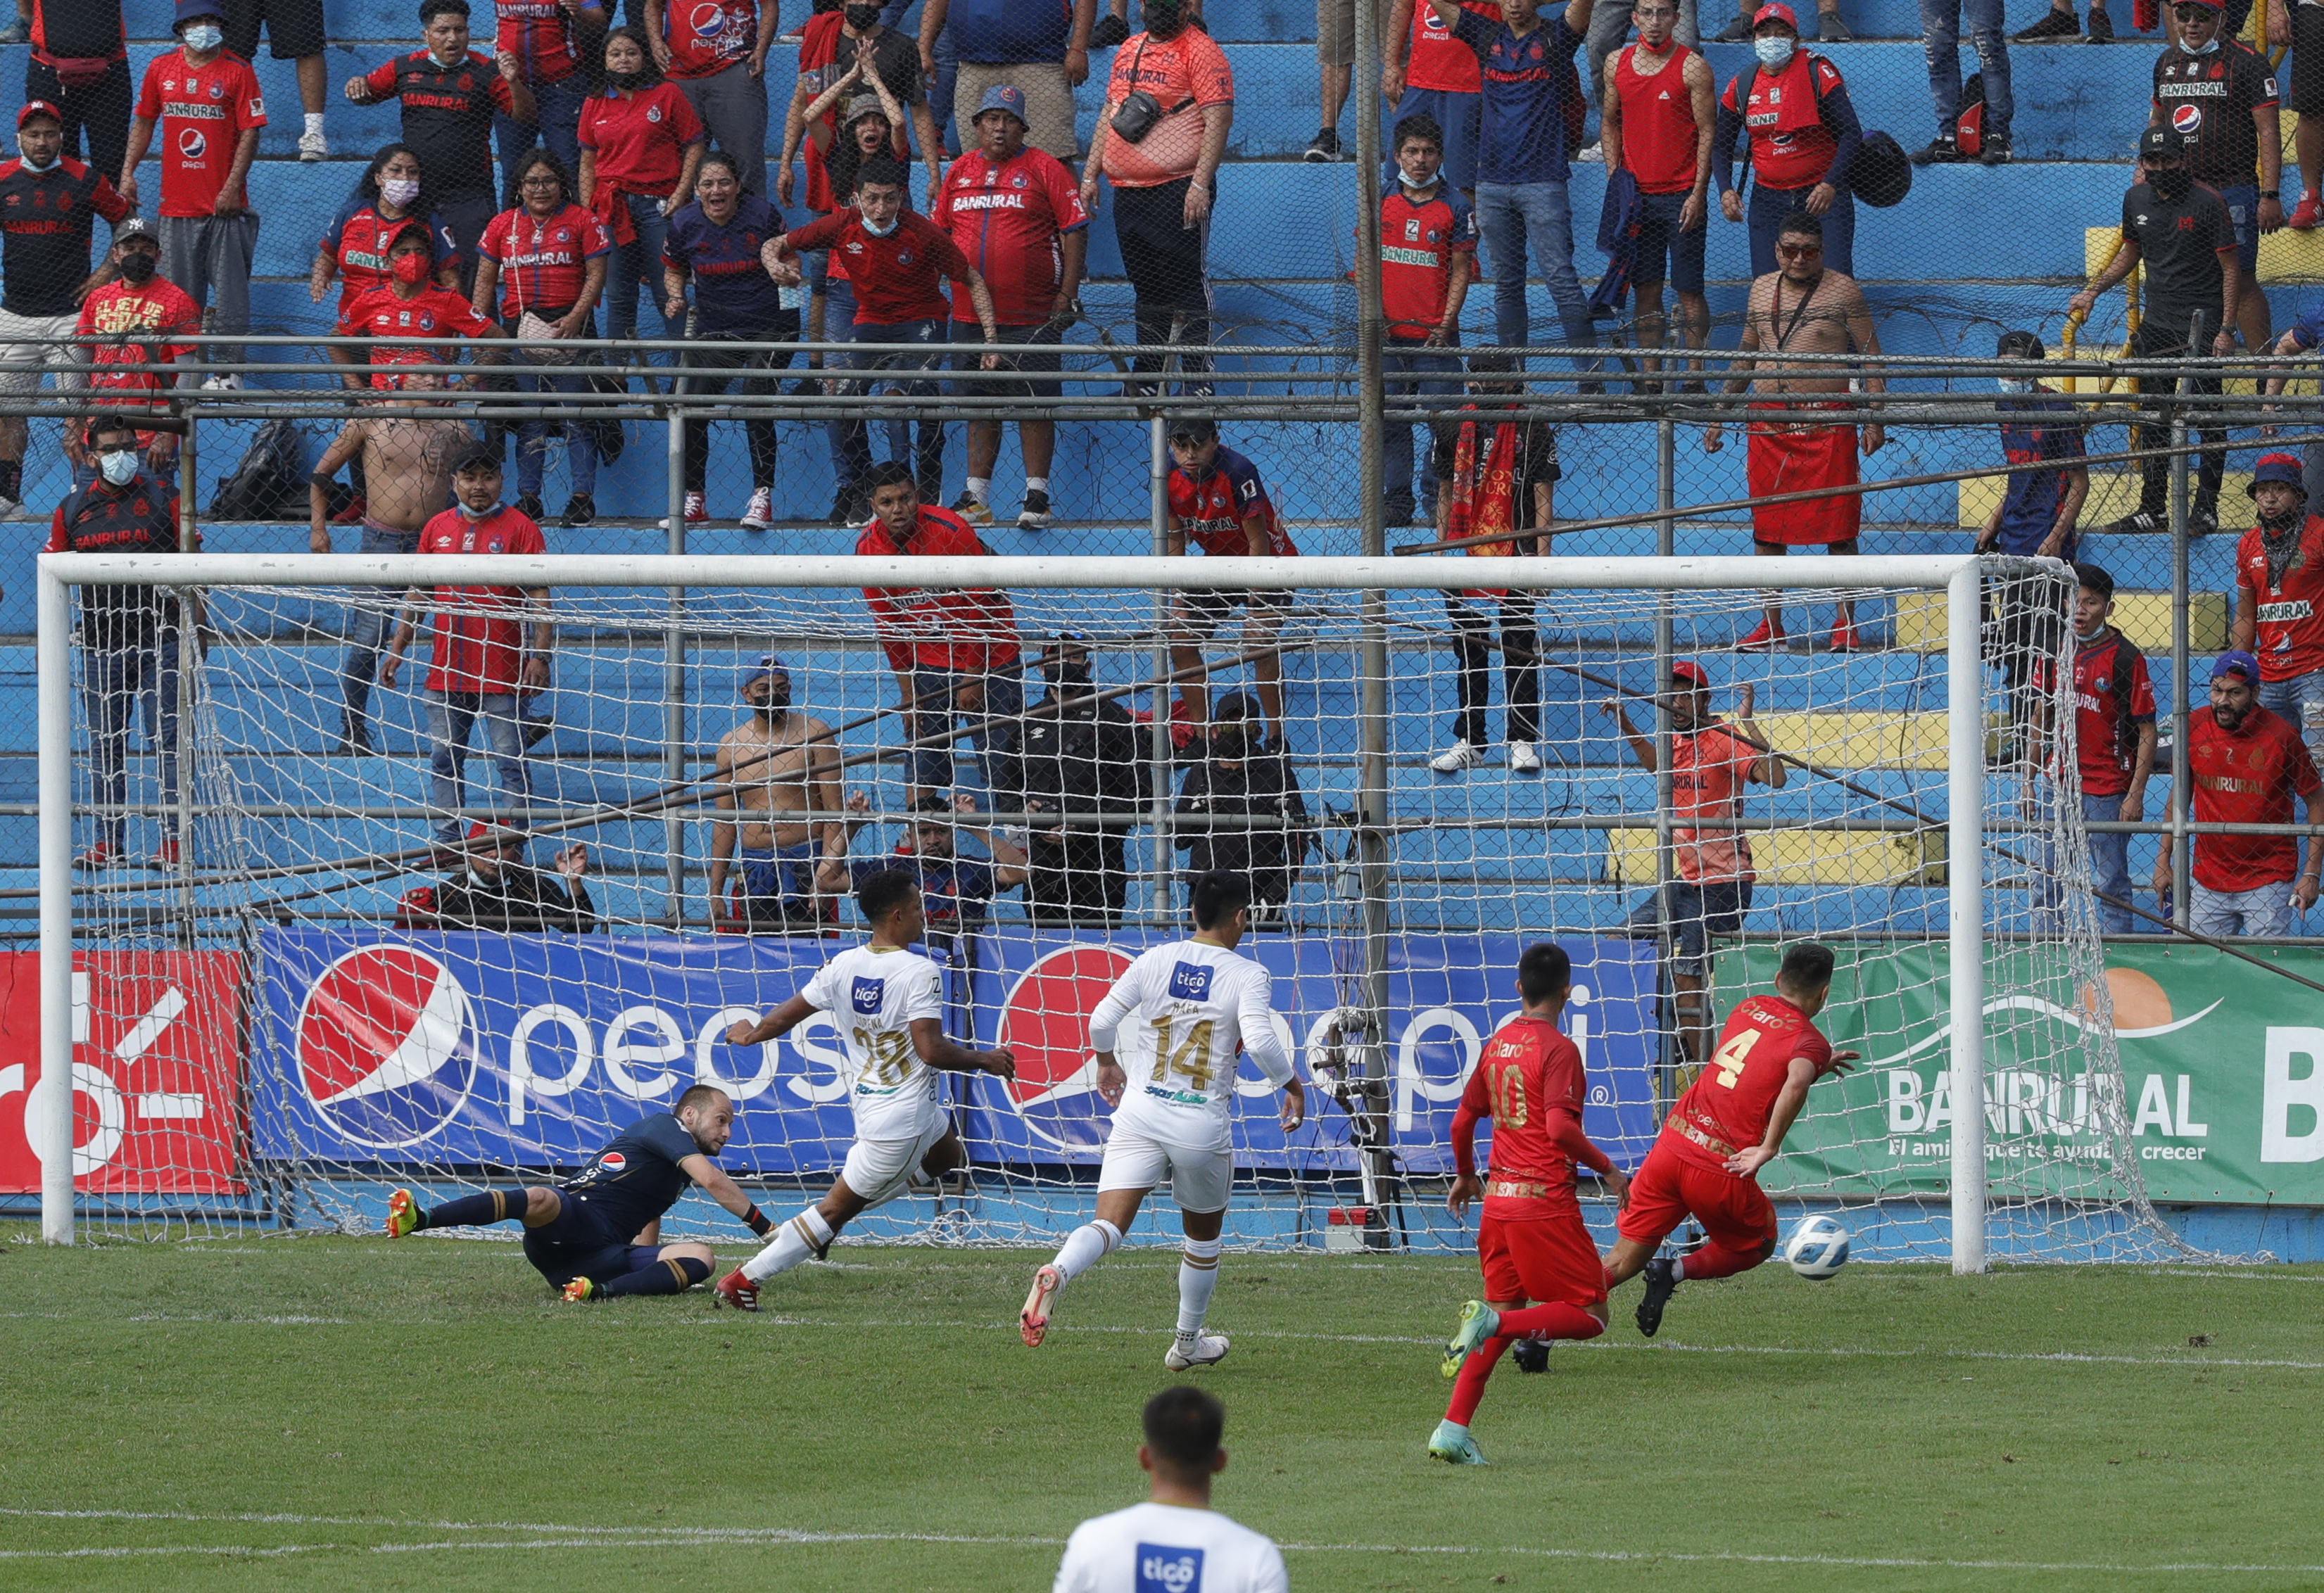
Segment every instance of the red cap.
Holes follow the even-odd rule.
[[[30,119],[38,115],[45,115],[55,120],[61,125],[64,119],[60,108],[49,101],[34,99],[27,102],[20,111],[16,124],[20,131]]]
[[[1673,678],[1690,681],[1701,687],[1708,688],[1711,683],[1707,672],[1699,665],[1690,660],[1675,660],[1672,667]]]
[[[1754,29],[1770,21],[1780,21],[1792,29],[1795,34],[1798,31],[1797,16],[1792,8],[1777,0],[1770,0],[1769,4],[1761,5],[1753,14],[1751,25]]]
[[[476,821],[472,823],[466,833],[466,839],[471,842],[494,837],[503,844],[521,842],[523,838],[522,832],[507,824]]]

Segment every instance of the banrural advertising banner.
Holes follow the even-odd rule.
[[[2149,1197],[2160,1202],[2324,1205],[2324,995],[2207,947],[2109,946],[2105,978],[2121,1064],[2119,1118]],[[1816,1021],[1835,1047],[1863,1054],[1853,1074],[1819,1083],[1782,1159],[1761,1176],[1770,1192],[1939,1193],[1948,1187],[1952,1128],[1961,1110],[1950,1089],[1949,951],[1942,943],[1861,943],[1842,949],[1831,1002]],[[1998,949],[1986,962],[1985,1111],[1988,1176],[1997,1191],[2102,1198],[2115,1191],[2102,1110],[2112,1081],[2089,1077],[2082,1033],[2106,1008],[2092,989],[2071,989],[2024,953]],[[1721,1007],[1772,983],[1776,951],[1755,945],[1722,954],[1717,966]],[[2307,978],[2324,978],[2324,955],[2302,947],[2254,953]]]

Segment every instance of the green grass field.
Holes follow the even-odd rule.
[[[0,1246],[0,1588],[107,1589],[779,1588],[787,1591],[1047,1589],[1073,1524],[1137,1498],[1136,1410],[1157,1387],[1175,1299],[1170,1253],[1124,1252],[1074,1285],[1047,1348],[1028,1352],[1012,1332],[1032,1254],[858,1248],[777,1281],[758,1317],[712,1310],[706,1294],[575,1308],[552,1303],[510,1244],[256,1238],[182,1245]],[[1236,1345],[1224,1365],[1195,1376],[1226,1400],[1231,1458],[1218,1505],[1284,1542],[1295,1588],[1315,1589],[1682,1588],[1904,1590],[1968,1587],[2324,1588],[2323,1271],[2022,1270],[1959,1280],[1933,1269],[1856,1266],[1822,1285],[1775,1267],[1679,1293],[1658,1341],[1640,1340],[1618,1294],[1615,1328],[1593,1346],[1559,1346],[1547,1376],[1498,1375],[1475,1426],[1491,1467],[1452,1471],[1422,1454],[1445,1395],[1434,1349],[1476,1277],[1462,1260],[1230,1255],[1211,1319]]]

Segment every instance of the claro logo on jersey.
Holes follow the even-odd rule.
[[[294,1023],[299,1079],[315,1110],[336,1132],[353,1143],[381,1149],[401,1148],[430,1137],[450,1121],[468,1098],[476,1064],[476,1023],[472,1001],[447,967],[429,953],[409,947],[374,944],[349,952],[331,962],[310,986]]]

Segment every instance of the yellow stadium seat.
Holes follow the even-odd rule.
[[[1827,832],[1791,830],[1748,832],[1757,877],[1762,883],[1849,887],[1910,885],[1941,888],[1946,883],[1946,840],[1941,828],[1912,833]],[[1649,829],[1609,831],[1607,872],[1609,882],[1626,887],[1652,884],[1658,877],[1656,833]]]

